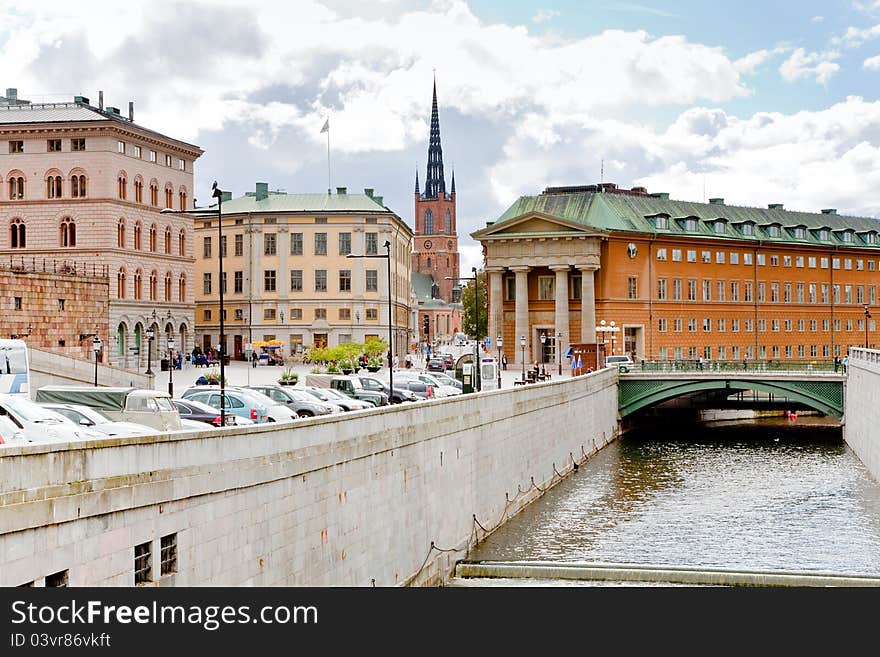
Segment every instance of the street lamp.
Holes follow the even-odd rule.
[[[558,364],[558,376],[562,376],[561,353],[561,339],[562,335],[561,332],[557,331],[556,336],[556,352]]]
[[[173,337],[169,334],[167,341],[167,345],[169,357],[169,378],[168,389],[169,395],[173,396],[173,374],[174,364],[173,351],[175,347],[175,342]]]
[[[392,298],[391,259],[391,242],[386,239],[383,245],[386,251],[386,255],[361,255],[349,254],[345,257],[352,258],[385,258],[387,262],[388,296],[388,310],[389,314],[388,333],[389,348],[388,353],[389,379],[389,404],[392,404],[393,390],[393,321]]]
[[[620,331],[619,327],[615,327],[615,323],[612,319],[609,324],[610,324],[611,350],[612,357],[615,353],[615,349],[614,345],[615,339],[615,333]]]
[[[546,341],[546,332],[543,330],[540,336],[541,347],[542,345],[541,354],[541,375],[545,376],[544,364],[545,360],[545,351],[544,349]]]
[[[502,353],[502,349],[503,343],[501,334],[499,334],[496,339],[498,351],[497,372],[498,370],[498,389],[501,389],[501,371]]]
[[[98,368],[99,354],[102,347],[102,343],[99,337],[96,332],[93,338],[92,346],[95,356],[95,369],[94,384],[96,388],[98,385]]]
[[[524,383],[526,378],[525,373],[525,357],[526,339],[524,335],[520,339],[520,344],[522,352],[522,356],[521,360],[522,364],[522,380]]]
[[[869,348],[868,347],[868,321],[872,316],[869,311],[869,305],[864,303],[865,325],[865,349]]]
[[[146,336],[148,340],[148,366],[146,372],[147,376],[151,376],[154,374],[151,368],[151,350],[152,342],[155,336],[155,332],[151,324],[146,331]]]
[[[611,333],[611,355],[614,355],[614,347],[615,333],[620,332],[620,327],[616,326],[614,321],[609,322],[606,326],[606,320],[601,320],[598,326],[595,327],[596,332],[602,336],[602,340],[603,348],[605,344],[605,333]],[[599,360],[598,347],[596,356],[597,362],[597,370],[599,367]]]

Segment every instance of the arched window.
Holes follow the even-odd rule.
[[[179,232],[179,255],[183,257],[186,253],[186,243],[185,230],[181,229]]]
[[[172,236],[171,226],[166,226],[165,232],[164,249],[165,254],[171,254]]]
[[[134,181],[135,197],[135,201],[138,203],[143,203],[143,181],[139,178]]]
[[[444,234],[445,232],[445,228],[443,219],[438,218],[437,227],[437,233],[440,234]]]
[[[157,228],[156,224],[151,224],[149,232],[149,249],[151,252],[155,252],[157,248]]]
[[[127,328],[124,322],[118,325],[116,338],[117,346],[117,356],[125,356],[126,352],[125,348],[126,346],[126,340]]]
[[[165,189],[165,208],[173,208],[173,189],[169,182]]]
[[[135,222],[134,231],[134,250],[141,250],[141,224],[139,220]]]
[[[158,206],[158,185],[156,181],[152,181],[150,185],[150,202],[153,207]]]
[[[432,265],[432,261],[430,257],[428,257],[427,260],[427,265],[428,269],[431,269]]]
[[[62,219],[60,226],[60,247],[76,247],[76,225],[70,217]]]
[[[165,276],[164,297],[164,301],[172,301],[172,272],[167,272]]]
[[[135,271],[134,278],[134,299],[139,301],[142,297],[142,273],[140,269]]]
[[[117,225],[117,244],[119,248],[125,248],[126,228],[125,220],[123,218],[119,218]]]
[[[25,183],[24,178],[19,175],[14,175],[8,179],[9,197],[10,200],[19,200],[24,199]]]
[[[10,248],[18,248],[22,249],[26,247],[26,226],[19,217],[12,220],[10,227]]]
[[[82,198],[86,197],[86,177],[82,174],[75,174],[71,176],[71,196],[74,198]]]
[[[127,180],[125,174],[120,173],[118,177],[118,198],[124,200],[125,200],[127,196]]]
[[[179,193],[179,198],[180,210],[187,210],[187,194],[185,190],[181,190]]]
[[[117,299],[126,299],[126,273],[124,268],[119,268],[117,275]]]
[[[157,301],[157,273],[154,269],[150,274],[149,287],[149,297],[151,301]]]
[[[434,232],[433,213],[429,208],[425,213],[425,234],[433,234]]]
[[[50,175],[47,179],[47,198],[49,199],[62,198],[62,177],[59,175]]]
[[[453,232],[452,226],[451,213],[448,207],[445,212],[445,229],[448,234]]]
[[[179,278],[179,302],[186,302],[186,278],[184,274],[181,274]]]

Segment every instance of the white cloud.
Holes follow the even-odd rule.
[[[868,41],[880,37],[880,24],[868,28],[848,27],[843,36],[839,37],[835,37],[831,40],[834,45],[843,45],[849,47],[857,47]]]
[[[811,22],[814,23],[820,23],[824,21],[824,17],[819,15],[811,17]]]
[[[560,15],[560,12],[555,10],[539,9],[533,17],[532,20],[535,23],[540,23],[545,22],[551,19]]]
[[[781,46],[773,49],[763,49],[749,53],[741,58],[733,62],[734,68],[741,74],[750,74],[755,72],[755,70],[767,60],[773,56],[787,52],[787,48]]]
[[[880,54],[872,57],[865,59],[863,63],[863,68],[870,70],[880,70]]]
[[[835,74],[840,70],[840,65],[832,61],[840,57],[839,53],[833,51],[829,52],[807,52],[802,48],[797,48],[786,61],[782,63],[779,70],[783,78],[788,82],[792,82],[805,78],[814,78],[817,83],[824,84]]]

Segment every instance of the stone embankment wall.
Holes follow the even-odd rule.
[[[874,478],[880,481],[880,403],[880,351],[852,347],[849,352],[847,379],[845,393],[846,406],[844,428],[844,439],[868,469]]]
[[[47,385],[93,385],[95,378],[95,360],[89,361],[43,350],[31,348],[29,352],[31,375],[31,398],[38,388]],[[151,379],[147,375],[98,363],[98,382],[100,386],[117,386],[143,388],[152,388]]]
[[[578,378],[298,422],[294,427],[269,425],[67,445],[0,448],[0,586],[43,585],[66,579],[71,586],[132,586],[135,582],[135,553],[151,552],[147,585],[374,586],[439,583],[474,541],[508,518],[617,435],[617,376],[615,371],[602,371]]]

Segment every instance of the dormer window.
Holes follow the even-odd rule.
[[[713,230],[715,234],[726,234],[726,223],[723,219],[719,219],[714,221]]]
[[[830,238],[830,233],[827,228],[823,228],[818,231],[817,237],[821,241],[828,241]]]
[[[877,244],[877,233],[871,231],[863,234],[863,239],[866,244]]]
[[[659,230],[669,230],[669,221],[668,217],[664,216],[657,216],[654,218],[655,228]]]
[[[795,239],[806,239],[806,227],[802,226],[797,226],[791,229],[792,234]]]
[[[754,224],[750,222],[747,222],[740,225],[742,235],[746,236],[750,236],[754,235]]]
[[[841,234],[841,240],[846,243],[852,243],[853,241],[853,232],[849,230],[845,231]]]
[[[766,230],[768,237],[781,237],[781,229],[780,225],[776,224],[771,225],[767,226]]]
[[[693,218],[685,218],[682,222],[682,226],[684,231],[691,232],[695,232],[698,230],[697,225],[697,219]]]

